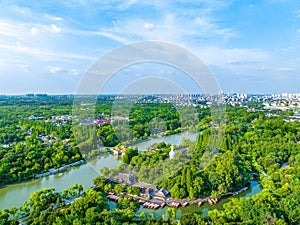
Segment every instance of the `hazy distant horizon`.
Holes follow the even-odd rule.
[[[6,94],[0,93],[0,97],[7,96],[7,97],[20,96],[25,96],[29,94],[39,95],[56,96],[128,96],[139,95],[143,96],[160,95],[206,95],[208,94],[198,93],[187,93],[183,94],[175,93],[154,93],[150,94],[134,93],[110,93],[90,94],[86,94],[66,93],[28,93],[10,94]],[[276,93],[253,93],[241,92],[225,93],[225,92],[221,94],[228,95],[228,94],[232,95],[239,94],[253,95],[251,96],[260,95],[281,95],[285,94],[300,95],[300,92],[296,92],[292,93],[288,92]]]

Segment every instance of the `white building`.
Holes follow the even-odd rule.
[[[172,159],[176,156],[175,155],[174,147],[172,144],[171,149],[171,151],[169,153],[169,158]]]

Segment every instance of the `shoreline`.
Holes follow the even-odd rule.
[[[222,195],[213,199],[212,196],[208,196],[203,198],[191,199],[190,200],[184,199],[174,199],[170,198],[166,199],[156,199],[158,198],[147,199],[140,196],[132,195],[125,192],[126,193],[119,193],[121,194],[113,193],[104,193],[108,196],[114,196],[115,200],[107,198],[111,201],[116,201],[120,197],[130,197],[134,200],[141,200],[144,202],[138,202],[142,205],[140,206],[145,206],[144,203],[151,203],[160,205],[163,203],[165,203],[163,207],[160,208],[164,208],[166,206],[172,207],[174,208],[185,207],[189,205],[196,205],[200,208],[203,203],[207,202],[211,205],[213,205],[218,204],[219,200],[223,199],[224,198],[230,198],[231,196],[235,196],[239,195],[248,190],[252,181],[249,181],[249,186],[246,186],[237,191],[229,192]],[[252,180],[255,181],[257,180]]]
[[[224,207],[222,206],[231,200],[229,199],[238,198],[243,198],[247,197],[252,196],[260,192],[261,192],[262,188],[256,189],[261,186],[257,180],[251,180],[249,187],[247,184],[248,190],[241,192],[237,195],[230,195],[230,192],[226,194],[221,196],[216,204],[211,204],[207,201],[202,203],[200,206],[197,204],[191,204],[181,205],[177,208],[175,204],[171,205],[163,204],[163,207],[159,207],[154,204],[164,203],[162,201],[158,202],[155,198],[152,205],[149,200],[144,200],[139,201],[140,197],[137,197],[137,202],[138,200],[140,206],[137,211],[138,213],[145,212],[149,216],[150,214],[154,214],[156,218],[161,218],[165,215],[168,208],[175,208],[177,212],[177,220],[183,215],[190,212],[197,213],[203,217],[207,216],[208,211]],[[110,210],[116,209],[116,201],[108,200],[110,206]],[[144,207],[144,203],[149,202]],[[194,201],[195,200],[189,200]],[[186,199],[181,199],[184,200]],[[172,200],[175,201],[177,200]]]
[[[0,185],[0,189],[4,188],[10,185],[13,185],[18,184],[24,182],[35,180],[39,179],[40,178],[48,177],[52,175],[54,175],[58,173],[66,171],[71,168],[78,166],[80,166],[86,163],[87,162],[85,159],[81,159],[81,160],[76,161],[65,165],[60,167],[61,168],[56,169],[52,168],[50,169],[46,172],[35,174],[30,177],[19,180],[15,182],[8,183]]]

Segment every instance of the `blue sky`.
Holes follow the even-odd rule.
[[[162,0],[143,1],[135,0],[122,1],[116,0],[103,0],[29,1],[1,0],[0,5],[0,94],[45,93],[75,93],[80,80],[87,70],[98,58],[116,47],[138,41],[156,40],[174,43],[184,47],[198,55],[214,74],[221,88],[225,92],[269,93],[300,92],[300,2],[293,0],[227,0]],[[172,68],[153,65],[145,67],[133,67],[124,71],[127,76],[140,76],[144,74],[153,76],[161,74],[176,73]],[[115,81],[116,86],[122,86],[124,77]]]

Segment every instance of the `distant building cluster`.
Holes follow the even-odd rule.
[[[45,118],[43,117],[41,117],[32,115],[28,117],[28,120],[41,120]]]
[[[300,93],[296,94],[291,94],[287,93],[281,94],[254,94],[238,93],[233,94],[222,94],[214,96],[212,95],[195,94],[179,95],[162,95],[140,96],[138,99],[137,96],[132,96],[132,98],[137,98],[137,103],[149,104],[152,103],[170,103],[177,107],[184,106],[190,106],[203,108],[207,108],[211,106],[215,102],[222,104],[236,106],[242,106],[253,103],[261,103],[265,107],[273,107],[284,110],[285,109],[291,109],[300,106]]]
[[[109,118],[99,118],[94,120],[94,124],[100,125],[106,123],[111,123],[111,119]]]
[[[139,104],[166,103],[171,103],[176,107],[187,106],[203,108],[208,108],[215,102],[228,105],[237,106],[241,106],[246,105],[250,103],[262,103],[266,107],[270,107],[282,109],[289,109],[300,106],[300,93],[293,93],[271,94],[257,94],[235,93],[219,93],[218,95],[196,94],[163,94],[141,95],[101,95],[97,98],[108,99],[121,99],[134,101]],[[31,98],[35,97],[40,98],[59,98],[63,97],[74,98],[76,95],[58,95],[36,94],[28,94],[24,95],[12,96],[18,98]],[[105,118],[99,119],[93,119],[91,118],[86,121],[82,121],[83,124],[100,124],[113,121],[105,121]],[[114,120],[128,120],[128,118],[123,118],[114,118]],[[0,96],[0,98],[6,98],[10,96]],[[33,117],[30,119],[41,119]],[[88,104],[82,104],[85,105],[90,105]]]
[[[25,95],[27,96],[25,97],[48,97],[48,95],[46,94],[34,94],[30,93]]]
[[[46,120],[45,122],[51,123],[55,125],[56,126],[62,126],[64,125],[70,120],[77,118],[77,116],[65,115],[62,115],[58,116],[52,116],[50,120]]]
[[[110,123],[112,122],[111,118],[96,118],[98,119],[92,118],[86,118],[88,119],[83,119],[80,121],[80,125],[101,125],[106,123]]]

